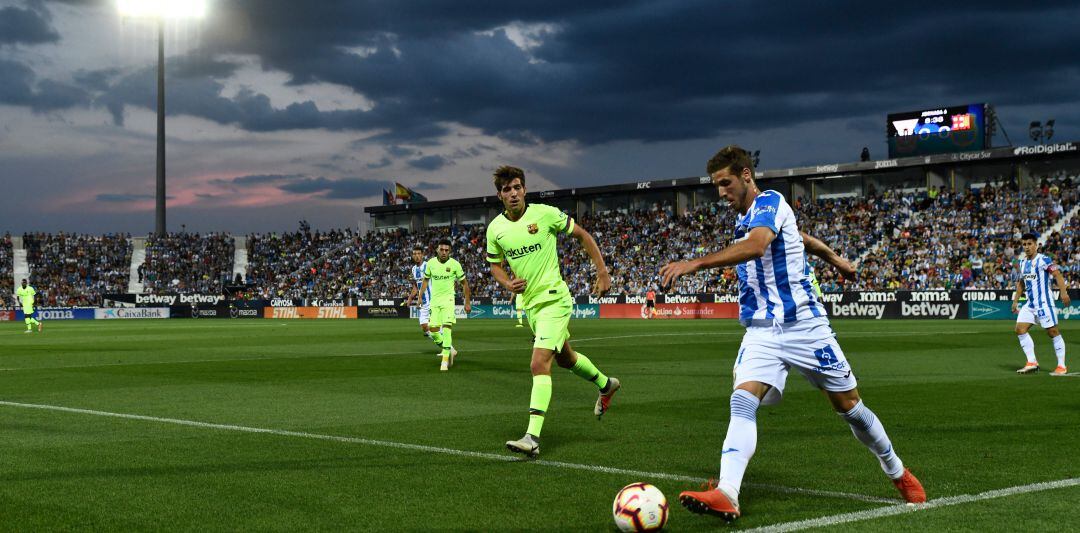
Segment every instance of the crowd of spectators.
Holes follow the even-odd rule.
[[[23,241],[33,285],[38,290],[37,305],[68,307],[101,305],[103,294],[127,292],[132,252],[132,247],[129,236],[125,234],[111,234],[100,236],[61,233],[55,234],[34,233],[23,235]]]
[[[6,233],[0,240],[0,308],[15,308],[13,268],[13,248],[10,234]]]
[[[859,263],[860,278],[857,282],[828,287],[851,290],[1006,289],[1014,285],[1013,267],[1020,254],[1019,239],[1025,232],[1041,235],[1048,231],[1078,202],[1076,188],[1034,189],[1023,190],[1000,183],[989,184],[962,192],[941,191],[934,195],[908,195],[902,199],[910,206],[910,216],[905,223],[895,225],[882,235],[876,249]],[[1070,235],[1067,239],[1058,233],[1049,236],[1043,251],[1067,268],[1068,259],[1076,254],[1078,242]]]
[[[1014,181],[985,183],[957,192],[936,188],[925,191],[876,191],[867,196],[808,200],[797,198],[791,203],[802,230],[822,240],[855,264],[860,276],[855,282],[840,280],[836,270],[813,257],[808,258],[825,291],[862,290],[1004,289],[1014,287],[1013,266],[1020,256],[1019,239],[1023,233],[1045,234],[1080,201],[1080,195],[1070,177],[1058,177],[1021,191]],[[412,291],[411,254],[414,245],[423,248],[425,259],[434,256],[437,242],[448,237],[453,243],[452,256],[462,263],[475,297],[505,297],[509,295],[490,277],[485,248],[485,225],[441,226],[410,232],[401,229],[360,235],[350,229],[316,232],[304,223],[299,231],[281,234],[254,234],[248,238],[248,269],[244,280],[247,298],[316,298],[327,299],[405,297]],[[595,237],[612,276],[612,294],[640,295],[659,286],[658,269],[665,263],[704,255],[731,244],[735,215],[728,206],[711,202],[679,215],[670,204],[655,204],[643,209],[590,214],[576,221]],[[47,287],[49,305],[94,305],[102,292],[124,292],[131,248],[126,236],[34,235],[24,237],[37,285]],[[143,280],[147,291],[219,292],[232,273],[233,241],[227,234],[180,234],[148,239]],[[1080,287],[1080,218],[1048,236],[1042,251],[1054,258],[1072,288]],[[590,293],[596,272],[584,251],[573,238],[563,236],[558,240],[562,273],[575,296]],[[663,292],[737,294],[737,277],[733,268],[703,271],[680,278],[676,286]],[[0,245],[0,283],[11,284],[10,238]]]
[[[137,270],[145,292],[172,292],[218,294],[230,280],[233,270],[234,242],[232,237],[224,233],[201,233],[169,233],[163,237],[152,234],[147,238],[145,262]]]

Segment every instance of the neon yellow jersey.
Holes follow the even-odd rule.
[[[16,292],[17,296],[19,299],[22,307],[32,309],[34,305],[34,299],[37,291],[31,286],[27,285],[26,287],[19,287]]]
[[[511,222],[503,212],[489,224],[486,232],[487,248],[487,260],[492,263],[508,262],[516,277],[527,280],[526,290],[522,294],[522,307],[529,309],[539,304],[569,297],[569,290],[561,275],[557,250],[557,233],[570,234],[574,228],[574,219],[554,207],[542,204],[528,204],[520,219]]]
[[[425,264],[424,277],[429,280],[430,294],[430,301],[432,306],[453,306],[455,302],[455,282],[466,279],[463,269],[457,260],[450,258],[444,263],[440,261],[437,256],[428,260]]]

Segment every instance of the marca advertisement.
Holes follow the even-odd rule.
[[[94,319],[165,319],[170,318],[170,311],[168,307],[142,308],[122,308],[93,309]]]
[[[272,319],[354,319],[358,318],[357,307],[334,306],[336,307],[316,307],[306,306],[304,307],[268,307],[264,308],[264,317]]]
[[[223,319],[229,318],[258,319],[262,318],[263,310],[259,308],[244,307],[233,305],[228,305],[206,306],[201,305],[199,306],[174,306],[170,307],[170,312],[171,318],[200,318]]]
[[[95,309],[89,308],[36,308],[38,318],[42,320],[92,320],[96,318],[95,313]],[[23,312],[20,310],[15,312],[15,320],[20,321],[25,319]]]

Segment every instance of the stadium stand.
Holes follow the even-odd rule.
[[[0,241],[0,308],[15,308],[15,300],[13,294],[14,290],[13,255],[13,248],[10,234],[5,234]]]
[[[40,306],[100,306],[103,294],[124,292],[127,286],[132,248],[128,236],[123,234],[111,234],[103,236],[58,233],[54,235],[39,233],[23,235],[31,276],[31,282],[38,291],[38,301]]]
[[[801,228],[856,262],[860,278],[854,282],[839,280],[833,268],[810,259],[824,291],[858,290],[1007,289],[1014,287],[1013,265],[1020,252],[1017,242],[1022,233],[1031,232],[1045,236],[1043,251],[1056,259],[1071,287],[1080,288],[1080,216],[1054,227],[1080,204],[1074,176],[1060,175],[1044,179],[1022,190],[1013,182],[977,182],[965,191],[887,190],[865,196],[792,201]],[[485,257],[485,224],[428,227],[412,232],[401,229],[372,232],[362,236],[350,229],[251,235],[248,239],[247,298],[320,298],[324,299],[402,297],[412,290],[408,272],[412,247],[419,244],[430,258],[439,239],[450,238],[454,244],[453,256],[462,263],[476,297],[509,296],[491,279]],[[703,255],[728,245],[735,216],[723,203],[706,203],[679,216],[669,203],[661,202],[634,210],[613,210],[585,215],[577,221],[595,236],[612,274],[612,294],[641,295],[658,284],[657,269],[667,262]],[[124,292],[131,253],[130,241],[123,235],[97,236],[29,234],[23,237],[33,277],[48,305],[98,305],[101,293]],[[143,285],[151,292],[219,293],[231,276],[235,242],[228,234],[178,234],[148,239]],[[588,295],[595,275],[585,252],[572,238],[560,239],[560,256],[565,277],[574,295]],[[736,294],[737,282],[734,268],[686,275],[669,292],[689,293],[708,292]],[[0,244],[0,290],[9,306],[12,302],[12,241],[6,237]]]
[[[210,233],[202,235],[195,233],[172,233],[162,237],[151,235],[146,240],[146,257],[142,272],[142,281],[145,292],[212,293],[220,293],[224,285],[230,281],[234,252],[233,238],[226,233]]]

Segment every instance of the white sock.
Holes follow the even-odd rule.
[[[760,400],[752,394],[742,389],[738,389],[733,392],[730,402],[731,415],[727,434],[723,444],[720,473],[718,484],[737,496],[739,492],[746,468],[756,449],[757,436],[756,419],[756,412],[760,404]]]
[[[1021,335],[1018,335],[1020,345],[1027,359],[1028,363],[1037,363],[1037,362],[1034,350],[1034,343],[1031,337],[1027,332]]]
[[[855,437],[877,456],[882,470],[892,479],[897,479],[903,475],[903,463],[894,451],[890,440],[881,423],[870,409],[860,400],[858,404],[846,413],[837,413],[848,422]]]
[[[1058,366],[1065,367],[1065,352],[1066,350],[1065,343],[1062,336],[1058,334],[1058,336],[1052,338],[1053,347],[1058,361]]]

